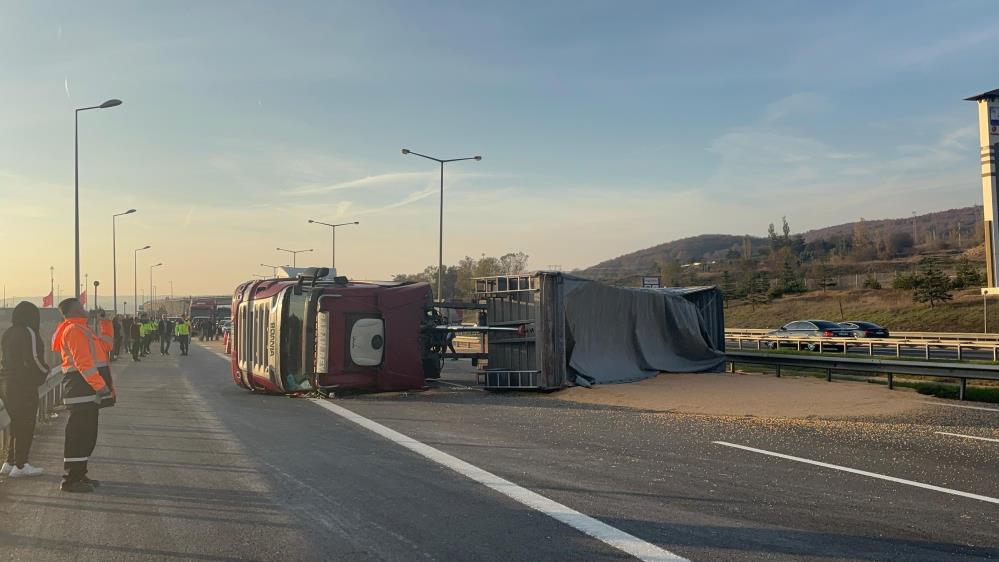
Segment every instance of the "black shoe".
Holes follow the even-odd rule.
[[[90,484],[84,481],[75,481],[71,482],[63,482],[60,487],[61,491],[73,493],[91,493],[94,491],[94,487]]]
[[[81,482],[88,484],[95,488],[99,487],[102,483],[98,480],[92,479],[88,477],[84,476]]]

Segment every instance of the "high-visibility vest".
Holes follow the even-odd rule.
[[[64,375],[64,393],[63,402],[70,406],[87,402],[98,402],[101,395],[110,392],[98,370],[99,363],[106,360],[106,354],[102,355],[98,350],[97,339],[84,318],[68,318],[61,323],[53,336],[52,349],[61,353],[62,360],[61,369]]]
[[[105,351],[110,351],[114,346],[114,330],[112,321],[107,319],[102,319],[99,323],[99,333],[97,336]]]
[[[175,327],[175,336],[185,336],[190,335],[190,326],[188,322],[184,321],[178,323]]]

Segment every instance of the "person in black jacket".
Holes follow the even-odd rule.
[[[40,320],[39,308],[24,300],[13,309],[12,326],[5,331],[0,342],[0,394],[11,421],[11,436],[7,444],[6,461],[0,470],[0,474],[15,477],[42,475],[43,470],[32,466],[27,462],[32,443],[39,403],[38,388],[47,378],[49,369],[44,360],[44,346],[39,332]]]

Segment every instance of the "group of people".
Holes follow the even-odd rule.
[[[169,355],[171,344],[175,340],[179,343],[181,355],[188,356],[191,333],[191,322],[185,317],[174,320],[162,315],[158,320],[153,317],[142,314],[137,318],[125,317],[121,320],[122,334],[128,338],[122,342],[124,349],[130,350],[133,361],[141,361],[140,357],[147,356],[151,351],[153,342],[158,342],[160,355]]]
[[[91,492],[100,482],[88,476],[88,462],[97,442],[99,409],[115,405],[116,393],[110,369],[110,360],[114,345],[113,322],[102,318],[96,327],[91,325],[86,310],[77,298],[68,298],[58,304],[64,319],[57,328],[51,340],[51,350],[59,353],[61,360],[63,402],[69,412],[65,431],[63,475],[61,489],[67,492]],[[11,327],[5,331],[0,343],[0,394],[11,420],[11,436],[6,444],[7,452],[0,474],[13,478],[39,476],[45,471],[28,463],[39,403],[38,388],[48,377],[49,369],[44,356],[45,349],[40,332],[40,312],[36,306],[26,301],[18,304],[13,311]]]
[[[63,402],[69,412],[65,433],[63,475],[61,485],[63,491],[81,493],[92,492],[100,483],[88,476],[88,461],[97,443],[99,410],[115,404],[117,396],[111,373],[111,363],[123,350],[130,351],[134,361],[147,354],[154,340],[160,341],[160,354],[167,355],[173,338],[179,342],[182,356],[188,354],[192,325],[185,317],[175,321],[163,317],[156,320],[146,314],[135,317],[117,315],[109,320],[103,311],[90,316],[77,298],[68,298],[57,305],[63,317],[51,340],[51,348],[61,359]],[[39,406],[39,386],[46,381],[50,370],[45,359],[45,347],[40,330],[40,312],[37,305],[24,301],[13,309],[12,324],[0,339],[0,397],[11,420],[5,455],[0,475],[14,478],[38,476],[45,471],[28,463]]]

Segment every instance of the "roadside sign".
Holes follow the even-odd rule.
[[[661,288],[661,278],[658,276],[642,276],[642,288]]]

